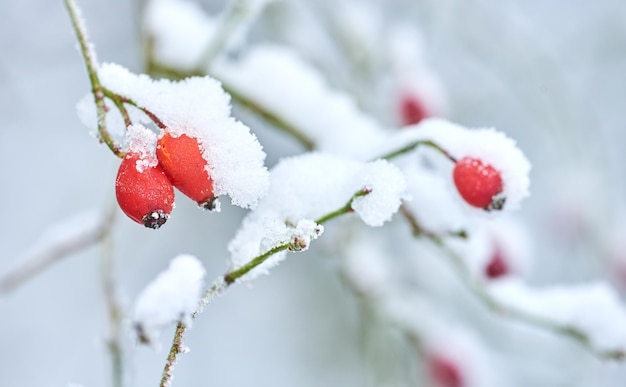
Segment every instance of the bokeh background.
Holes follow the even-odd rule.
[[[532,236],[535,264],[531,279],[534,284],[571,283],[605,277],[620,290],[626,280],[619,263],[626,267],[626,165],[624,123],[626,100],[626,3],[618,0],[579,1],[565,0],[541,1],[383,0],[372,3],[384,10],[382,19],[410,21],[422,31],[428,62],[441,79],[447,95],[448,118],[469,126],[494,126],[516,139],[533,164],[531,195],[520,213]],[[79,123],[74,105],[89,89],[88,80],[62,0],[0,1],[0,165],[2,217],[0,224],[0,274],[16,266],[40,235],[56,222],[86,210],[106,208],[114,203],[114,181],[118,160]],[[251,286],[236,286],[213,304],[197,321],[185,340],[191,348],[176,368],[175,386],[364,386],[367,364],[359,354],[358,303],[341,282],[331,261],[308,254],[291,258]],[[70,381],[92,387],[110,386],[106,345],[107,320],[99,273],[101,248],[95,246],[70,256],[0,300],[0,386],[67,386]],[[196,254],[207,267],[209,281],[227,269],[227,245],[246,211],[224,204],[221,214],[205,214],[188,201],[180,201],[169,224],[157,232],[142,229],[118,213],[113,238],[121,298],[129,308],[138,292],[178,253]],[[138,1],[80,1],[100,60],[116,62],[138,72],[142,71]],[[558,386],[620,386],[626,378],[625,364],[605,365],[581,353],[574,362],[539,356],[549,371],[527,368],[509,385]],[[326,1],[285,0],[269,8],[253,31],[258,40],[273,38],[287,42],[288,27],[275,22],[282,17],[301,18],[323,30],[323,15],[336,2]],[[143,347],[129,348],[130,379],[135,386],[157,385],[172,333],[164,332],[162,351]],[[299,145],[248,116],[242,116],[257,134],[268,155],[267,164],[271,167],[280,157],[301,152]],[[525,364],[536,350],[532,343],[509,362]],[[207,10],[219,10],[223,3],[200,1]],[[305,58],[320,62],[305,46],[297,46]],[[328,74],[334,87],[342,88],[341,76]],[[292,14],[276,7],[296,7]],[[575,364],[576,370],[558,367]]]

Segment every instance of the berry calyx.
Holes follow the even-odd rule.
[[[469,157],[465,157],[456,162],[453,172],[453,179],[456,187],[460,195],[469,205],[487,210],[501,210],[505,202],[505,198],[501,194],[503,190],[503,182],[500,172],[490,165],[485,163],[479,159]]]
[[[116,179],[116,198],[120,207],[125,214],[134,221],[143,225],[148,228],[158,229],[166,222],[173,208],[174,200],[174,191],[171,183],[160,166],[143,159],[137,153],[128,153],[122,161],[119,167]]]
[[[165,173],[173,185],[185,195],[195,201],[202,207],[209,210],[213,210],[217,208],[217,200],[213,193],[213,181],[207,170],[208,164],[202,154],[201,148],[197,138],[192,137],[185,134],[176,136],[166,131],[158,140],[156,151],[157,158]]]
[[[416,95],[408,93],[402,96],[399,106],[399,110],[401,121],[403,125],[412,125],[418,123],[424,119],[429,117],[430,115],[426,107],[422,101]]]
[[[441,355],[433,354],[427,360],[427,365],[428,373],[432,381],[439,387],[463,387],[464,383],[463,380],[463,376],[457,365],[451,360]]]

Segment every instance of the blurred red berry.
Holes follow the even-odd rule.
[[[148,166],[137,154],[129,153],[122,161],[119,167],[116,180],[116,198],[121,209],[129,218],[149,228],[158,229],[166,222],[173,208],[174,200],[174,191],[171,183],[160,166]]]
[[[165,133],[158,140],[157,145],[156,154],[160,164],[173,185],[184,194],[206,209],[214,209],[215,199],[213,193],[213,181],[207,170],[208,163],[203,157],[198,140],[185,134],[179,136],[175,136],[169,133]]]
[[[403,125],[409,125],[416,124],[428,117],[429,117],[429,113],[424,104],[416,95],[412,94],[406,94],[401,97],[399,109],[401,121]]]
[[[485,268],[485,274],[487,278],[492,279],[496,279],[506,275],[509,271],[509,266],[500,248],[496,247],[494,252],[490,260]]]
[[[504,204],[505,198],[500,196],[503,190],[503,183],[501,175],[493,166],[485,163],[478,159],[469,157],[464,157],[456,163],[453,172],[453,177],[456,188],[463,199],[472,206],[488,210],[498,210],[502,208]]]
[[[437,387],[463,387],[464,383],[462,373],[453,361],[440,355],[429,355],[427,366],[429,375],[432,381],[434,381]]]

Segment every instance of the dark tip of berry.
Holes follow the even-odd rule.
[[[166,222],[169,217],[163,210],[157,210],[145,215],[142,219],[142,223],[145,227],[153,229],[159,229]]]
[[[218,198],[216,197],[212,197],[202,202],[198,203],[200,207],[206,210],[213,212],[219,212],[220,210],[220,202]]]
[[[501,210],[504,206],[506,201],[506,197],[502,195],[497,195],[492,198],[492,199],[491,203],[484,209],[487,211],[497,210]]]

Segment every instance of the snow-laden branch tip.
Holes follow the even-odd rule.
[[[159,336],[161,329],[172,323],[179,322],[186,326],[191,324],[192,316],[198,305],[204,284],[205,270],[202,264],[196,257],[189,255],[179,255],[171,261],[168,269],[159,274],[153,281],[149,283],[139,295],[134,308],[133,323],[141,342],[154,345]]]
[[[42,234],[29,250],[25,252],[16,268],[0,277],[0,294],[8,293],[53,264],[70,255],[99,242],[110,229],[116,208],[112,207],[105,213],[95,210],[78,214],[52,226]]]
[[[231,256],[231,267],[235,269],[246,265],[253,257],[289,242],[289,235],[293,234],[302,220],[314,219],[319,223],[324,223],[326,214],[332,214],[336,211],[353,212],[368,226],[380,226],[391,218],[406,197],[406,183],[402,174],[396,166],[384,160],[365,163],[321,153],[310,153],[304,155],[285,159],[272,169],[270,192],[261,201],[258,208],[244,219],[242,226],[229,245]],[[286,257],[283,249],[246,276],[248,280],[267,271]],[[347,201],[349,208],[344,208]],[[355,195],[355,191],[363,194]]]

